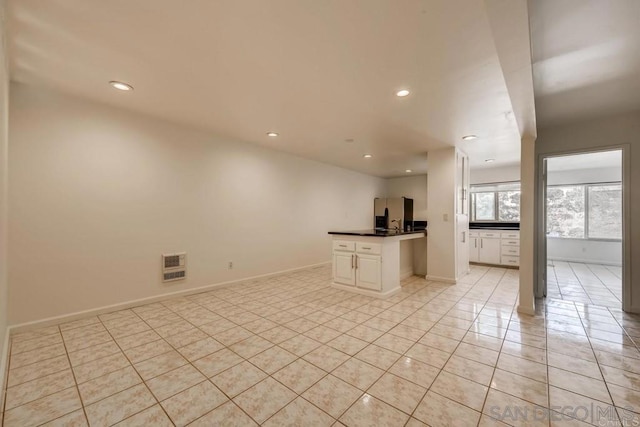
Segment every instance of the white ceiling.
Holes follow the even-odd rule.
[[[534,80],[537,123],[544,127],[568,121],[572,121],[640,109],[640,0],[535,0],[530,2],[531,37],[534,68]]]
[[[18,82],[41,86],[205,129],[222,136],[251,142],[377,176],[399,176],[408,168],[417,173],[426,173],[426,151],[456,145],[469,153],[472,167],[485,167],[485,158],[496,158],[495,167],[520,161],[520,134],[536,133],[526,0],[323,0],[188,0],[8,0],[8,34],[11,78]],[[106,83],[111,80],[127,81],[136,88],[130,93],[115,91]],[[397,98],[394,93],[403,87],[412,90],[407,98]],[[462,135],[477,134],[480,139],[463,143]],[[277,139],[265,136],[268,130],[281,133]],[[373,159],[363,159],[363,153],[372,153]]]
[[[614,150],[612,151],[606,151],[583,154],[552,157],[547,160],[547,171],[550,172],[576,170],[600,168],[622,168],[622,150]]]

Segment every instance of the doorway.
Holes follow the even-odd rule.
[[[625,243],[627,236],[625,224],[628,220],[626,194],[624,190],[624,148],[608,150],[548,156],[542,157],[542,184],[541,188],[542,212],[542,226],[539,235],[539,265],[544,265],[544,272],[536,290],[536,296],[616,309],[624,309],[625,293]]]

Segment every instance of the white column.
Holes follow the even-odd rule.
[[[535,138],[524,136],[521,141],[521,190],[520,213],[520,259],[519,282],[519,300],[517,310],[519,312],[532,315],[535,313],[534,298],[534,242],[535,238],[534,231],[535,159]]]

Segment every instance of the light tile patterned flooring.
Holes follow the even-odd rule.
[[[471,273],[455,286],[413,278],[406,280],[401,293],[383,301],[329,288],[330,268],[320,267],[93,317],[16,335],[12,340],[4,419],[4,426],[100,426],[267,425],[322,426],[339,425],[420,426],[589,425],[569,417],[578,417],[597,425],[631,425],[630,418],[640,421],[640,319],[617,310],[565,301],[549,301],[537,316],[518,315],[514,310],[518,288],[518,271],[473,265]]]
[[[547,298],[559,299],[620,309],[622,305],[622,267],[587,263],[579,263],[548,260],[547,265],[548,286],[547,293]]]

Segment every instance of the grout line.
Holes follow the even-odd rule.
[[[67,361],[69,365],[69,369],[73,377],[74,384],[77,395],[86,421],[89,423],[89,420],[85,408],[82,396],[79,389],[78,384],[75,373],[71,364],[67,347],[63,337],[59,325],[58,328],[58,334],[59,332],[62,340],[62,343],[65,349],[65,354],[67,358]],[[74,411],[77,410],[78,409],[74,409]],[[67,414],[62,415],[66,416]],[[74,412],[72,411],[69,413]]]
[[[427,300],[424,296],[417,296],[421,291],[429,289],[429,285],[430,281],[426,281],[425,284],[407,289],[407,293],[400,293],[395,296],[385,300],[394,304],[390,306],[383,304],[376,306],[371,304],[379,301],[366,296],[356,295],[349,295],[348,298],[345,291],[330,290],[325,287],[326,278],[321,279],[313,278],[318,276],[309,274],[306,278],[296,277],[291,278],[283,274],[281,278],[288,279],[283,281],[276,281],[275,278],[266,279],[261,281],[250,281],[246,287],[234,287],[233,289],[229,287],[221,288],[214,290],[209,290],[196,294],[184,296],[179,296],[173,299],[154,303],[147,305],[158,305],[158,312],[162,312],[166,311],[176,315],[180,319],[160,325],[158,325],[154,328],[147,322],[160,316],[167,315],[165,314],[159,314],[156,316],[147,317],[146,314],[155,311],[153,310],[138,313],[135,309],[143,306],[133,307],[119,311],[127,312],[127,311],[132,313],[134,318],[136,318],[149,327],[151,331],[157,333],[156,329],[171,325],[173,325],[184,322],[193,327],[186,331],[180,331],[176,333],[168,335],[161,335],[159,339],[152,341],[154,343],[164,341],[171,349],[173,349],[161,354],[165,354],[170,351],[174,351],[180,354],[179,349],[184,347],[186,345],[190,345],[202,340],[197,340],[191,343],[186,344],[179,347],[174,346],[168,339],[172,336],[176,336],[187,333],[193,330],[203,331],[207,338],[202,338],[205,339],[211,338],[217,341],[214,336],[200,329],[202,326],[216,322],[216,320],[199,325],[199,326],[192,322],[200,322],[199,317],[190,317],[191,321],[182,315],[188,314],[188,307],[192,304],[198,307],[198,309],[204,309],[204,310],[230,322],[235,326],[216,333],[217,334],[223,333],[237,327],[247,330],[245,326],[251,323],[263,320],[267,320],[273,322],[273,326],[263,331],[256,333],[249,329],[250,336],[237,342],[239,343],[256,337],[256,336],[270,343],[270,347],[263,350],[248,358],[246,358],[238,354],[242,361],[241,363],[245,361],[249,362],[253,366],[262,371],[262,369],[249,360],[267,351],[276,347],[281,348],[280,345],[283,341],[277,344],[269,339],[264,338],[261,334],[280,327],[291,330],[290,327],[285,326],[283,325],[293,322],[300,323],[311,321],[315,323],[313,327],[302,332],[298,330],[292,330],[297,334],[284,341],[286,341],[303,336],[311,340],[321,345],[310,351],[314,351],[322,346],[326,346],[333,349],[333,350],[340,351],[328,345],[328,342],[341,337],[346,337],[346,339],[357,338],[347,334],[353,329],[363,325],[373,319],[380,319],[394,324],[392,328],[385,330],[381,330],[376,327],[372,328],[382,333],[379,337],[370,342],[367,340],[363,340],[367,343],[361,350],[352,355],[348,354],[349,358],[328,373],[323,369],[304,359],[304,356],[310,353],[308,352],[301,356],[294,354],[296,357],[293,361],[281,367],[275,372],[272,374],[265,372],[266,377],[262,379],[247,389],[247,390],[253,387],[263,381],[267,378],[271,378],[288,389],[290,388],[281,383],[273,377],[274,374],[296,362],[301,359],[305,362],[310,364],[315,367],[320,369],[324,374],[316,382],[306,389],[303,393],[299,394],[293,390],[295,397],[272,415],[269,419],[284,409],[288,405],[299,397],[315,406],[313,403],[302,397],[302,394],[330,375],[336,370],[348,362],[354,359],[365,364],[370,365],[369,362],[361,360],[356,357],[361,351],[373,345],[378,345],[374,343],[381,337],[389,334],[395,337],[399,337],[404,339],[404,337],[393,333],[391,331],[399,326],[404,324],[404,322],[421,311],[429,304],[441,297],[440,300],[446,302],[446,304],[451,306],[443,313],[436,313],[439,315],[438,320],[435,321],[424,319],[431,324],[427,330],[423,331],[421,336],[417,340],[409,339],[412,343],[408,350],[402,353],[389,368],[383,371],[380,377],[378,377],[374,383],[368,386],[366,391],[363,392],[358,399],[357,399],[335,419],[338,419],[359,401],[362,397],[369,390],[378,382],[383,375],[388,374],[396,375],[389,372],[392,367],[403,357],[409,357],[405,354],[424,338],[428,333],[432,332],[437,335],[446,338],[450,338],[432,330],[436,325],[440,325],[444,327],[457,329],[466,332],[460,340],[455,339],[458,343],[453,351],[449,355],[446,362],[442,366],[441,368],[435,368],[440,370],[432,382],[430,386],[426,388],[425,392],[418,401],[418,403],[409,416],[409,420],[411,419],[422,401],[431,388],[433,384],[441,374],[452,357],[462,343],[464,338],[471,330],[475,325],[479,324],[479,316],[485,308],[487,308],[490,304],[497,305],[506,305],[500,300],[497,302],[492,302],[491,299],[494,295],[499,295],[503,284],[507,283],[509,282],[504,280],[509,278],[506,271],[501,271],[501,275],[492,286],[492,290],[488,297],[484,298],[480,298],[476,295],[481,291],[480,295],[485,295],[487,292],[487,286],[485,283],[481,283],[484,278],[493,270],[489,268],[472,283],[464,283],[466,291],[460,295],[455,294],[451,295],[447,294],[447,291],[456,288],[450,285],[438,288],[437,292],[429,293]],[[480,301],[484,300],[481,310],[480,308],[477,312],[468,312],[474,315],[473,320],[469,320],[470,324],[466,329],[444,323],[439,323],[447,316],[466,321],[466,316],[462,317],[458,317],[451,313],[461,301],[466,298],[468,298],[474,301]],[[354,315],[350,317],[351,321],[359,319],[352,317],[357,316],[357,312],[367,317],[367,319],[362,321],[355,321],[355,326],[343,332],[325,325],[327,323],[337,319],[341,319],[348,320],[348,318],[342,317],[352,313]],[[306,335],[311,330],[319,327],[324,326],[340,333],[339,335],[326,343],[317,340]],[[496,359],[496,363],[492,366],[493,370],[492,379],[495,374],[500,355],[502,354],[502,349],[506,340],[506,334],[510,330],[509,327],[513,321],[514,322],[515,301],[511,308],[511,309],[506,328],[496,325],[490,325],[496,328],[505,329],[505,335],[500,338],[498,338],[488,335],[490,338],[501,339],[500,349],[498,352],[498,359]],[[154,377],[153,378],[169,373],[186,366],[190,365],[200,372],[205,378],[205,379],[180,391],[165,399],[163,401],[172,397],[206,381],[213,383],[210,378],[197,368],[193,363],[202,358],[195,359],[192,361],[186,358],[186,364],[179,367],[173,368]],[[133,367],[137,372],[136,368],[118,342],[115,340],[114,336],[109,328],[105,328],[111,339],[116,345],[120,351],[125,357],[129,363],[129,366]],[[288,313],[297,318],[291,320],[287,320],[283,323],[279,323],[281,321],[273,321],[269,318],[280,313]],[[547,357],[546,363],[547,367],[547,404],[549,405],[550,396],[549,389],[550,387],[548,379],[549,372],[548,353],[549,352],[548,345],[546,345],[545,353]],[[74,380],[76,388],[78,388],[77,380],[75,377],[75,373],[70,363],[69,353],[67,348],[65,339],[61,334],[66,356],[71,367],[72,374],[74,375]],[[258,318],[247,322],[242,320],[244,313],[251,313],[254,315],[258,316]],[[158,400],[148,387],[147,382],[152,379],[145,380],[141,378],[142,383],[144,383],[148,390],[156,401],[156,404],[160,404]],[[317,317],[309,318],[314,314],[320,315],[326,313],[326,317],[331,316],[332,318],[328,320],[323,320]],[[483,405],[483,409],[480,410],[480,420],[483,415],[482,410],[483,410],[490,391],[490,381]],[[417,308],[412,308],[416,305],[411,304],[407,305],[401,305],[409,300],[419,302],[420,306]],[[225,396],[225,397],[246,414],[246,412],[230,398],[224,391],[220,390]],[[233,343],[228,346],[222,343],[221,343],[224,347],[216,351],[222,351],[224,348],[235,353],[230,347],[238,343]],[[388,313],[388,317],[397,318],[404,316],[401,320],[390,320],[386,317],[378,317],[384,313]],[[382,399],[375,398],[394,408],[400,410],[403,414],[407,414],[407,413]],[[215,304],[219,304],[221,306],[220,311],[225,315],[221,315],[215,308],[208,308]],[[125,329],[130,323],[117,326],[112,326],[111,329]],[[101,324],[105,327],[105,322],[110,322],[107,320],[103,321],[101,318],[96,316],[97,320],[96,324]],[[621,320],[620,320],[608,309],[607,310],[619,325]],[[128,416],[129,418],[149,409],[148,407]],[[418,279],[414,279],[409,281],[403,282],[405,286],[418,281]],[[282,290],[273,294],[274,284],[280,285],[278,289]],[[545,343],[548,343],[548,337],[546,323],[545,319]],[[579,311],[578,314],[578,319],[579,317],[584,331],[585,327],[584,324],[585,320],[581,318]],[[219,408],[221,405],[216,406],[218,407],[212,409],[199,417],[200,418]],[[92,324],[67,329],[70,330],[92,326]],[[238,365],[236,364],[216,374],[216,376]],[[279,310],[268,314],[263,314],[269,311],[268,308],[272,308],[275,310]],[[118,322],[118,319],[123,320],[126,318],[122,316],[119,318],[108,319]],[[136,335],[136,333],[132,334],[120,336],[118,339]],[[400,377],[403,380],[413,384],[419,385],[410,380]],[[84,412],[85,406],[78,390],[83,410]],[[413,326],[403,325],[407,327],[422,331],[422,328],[413,328]],[[340,307],[340,310],[324,311],[331,308],[337,308]],[[162,409],[170,420],[171,419],[164,409],[160,403],[161,410]],[[300,287],[294,283],[301,282],[305,285]],[[271,302],[268,303],[260,302],[268,298]],[[204,302],[196,297],[202,298],[204,295],[206,299]],[[136,362],[138,364],[150,359],[150,358]],[[140,346],[132,347],[133,348],[140,347],[151,343],[145,343]],[[252,304],[251,308],[246,308],[246,304]],[[72,340],[82,337],[80,336],[68,339]],[[214,352],[202,357],[207,357],[217,352]],[[587,335],[590,345],[591,343],[591,338]],[[335,312],[342,312],[342,314],[336,315]],[[125,390],[120,390],[114,394],[120,393]],[[57,333],[60,333],[60,328],[58,324],[58,329]],[[235,396],[237,396],[247,391],[245,390]],[[260,314],[251,310],[261,311]],[[322,271],[322,277],[327,273]],[[105,374],[103,375],[108,375],[114,372],[118,370]],[[347,381],[345,382],[351,386],[354,386]],[[105,316],[112,313],[106,313],[102,315]],[[335,418],[330,414],[327,414],[333,419]],[[32,339],[38,339],[43,337],[36,337]],[[377,366],[371,365],[378,369],[381,369]],[[576,304],[572,303],[575,310]],[[463,355],[462,355],[463,359],[468,359]],[[596,357],[597,364],[600,365],[600,364]],[[357,387],[354,387],[360,391],[362,390]],[[324,413],[327,412],[321,409],[319,409]],[[143,333],[147,331],[136,332],[139,333]],[[485,335],[479,332],[477,333],[484,336]],[[469,378],[461,377],[471,381]],[[135,388],[138,384],[131,386]],[[236,323],[239,319],[241,323]],[[455,399],[450,399],[458,403]],[[310,313],[305,314],[306,310]],[[411,298],[416,298],[415,300],[411,300]],[[366,310],[363,308],[369,306]],[[371,314],[372,312],[376,312],[376,314]],[[94,334],[98,334],[102,332],[97,332]],[[388,349],[383,347],[385,350],[389,351]],[[94,361],[86,362],[88,363],[95,362]],[[450,373],[453,375],[458,375],[454,373]],[[349,311],[343,312],[344,309]],[[511,295],[510,291],[507,295]],[[285,296],[289,298],[281,298]],[[513,297],[509,296],[509,300]],[[383,310],[379,312],[377,309]],[[227,404],[226,400],[223,404]],[[371,309],[376,307],[376,310]],[[561,317],[561,314],[556,315]],[[95,344],[100,345],[105,343]],[[473,344],[466,343],[470,345],[475,345]],[[460,403],[461,405],[466,406],[466,405]],[[505,319],[500,318],[501,321]],[[526,345],[521,343],[520,343],[520,345]],[[5,394],[5,401],[6,399],[6,392]],[[211,297],[207,296],[208,293]],[[104,356],[107,357],[114,355]],[[131,387],[124,389],[127,390]],[[501,270],[497,269],[495,270],[499,271]],[[234,321],[230,319],[236,319]],[[297,323],[295,326],[299,326]],[[482,348],[486,347],[478,346]],[[518,375],[520,374],[514,373],[514,374]],[[471,408],[472,409],[477,412],[475,409]],[[85,412],[85,418],[86,416],[86,410]],[[240,305],[245,305],[244,307]],[[431,346],[426,346],[431,348]],[[158,355],[152,357],[157,357]],[[532,401],[531,403],[535,405]]]

